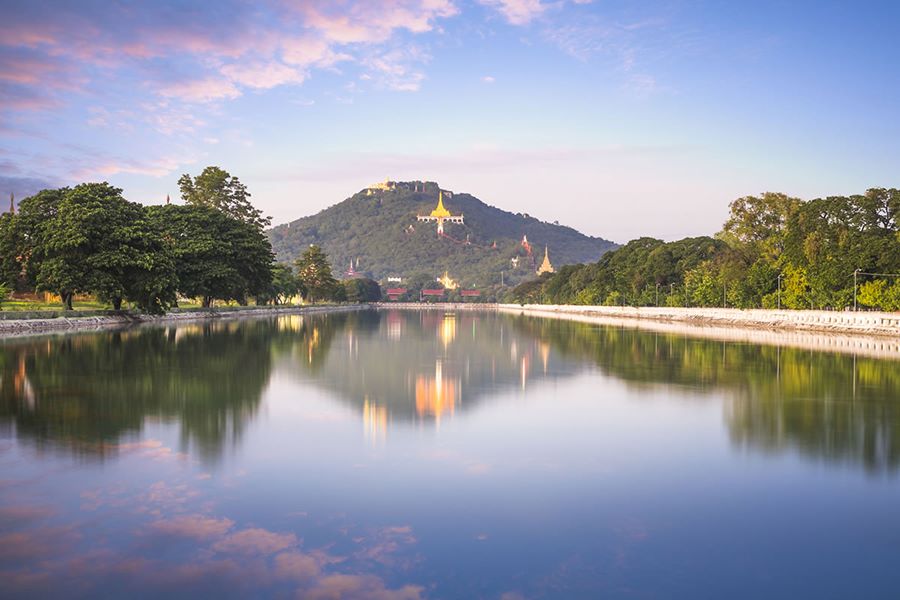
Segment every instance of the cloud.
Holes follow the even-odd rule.
[[[167,98],[176,98],[183,101],[197,103],[204,103],[219,100],[236,98],[242,94],[231,79],[211,76],[204,78],[164,83],[159,88],[160,95]]]
[[[492,8],[502,14],[509,23],[515,25],[526,25],[546,10],[548,7],[539,0],[478,0],[481,4]]]
[[[488,75],[481,77],[481,82],[488,84],[492,84],[496,82],[495,77]]]
[[[53,181],[39,178],[29,177],[13,177],[0,175],[0,210],[4,211],[7,209],[8,199],[10,193],[14,194],[17,202],[36,193],[41,190],[60,187],[59,183]],[[0,162],[0,173],[3,169],[3,165]]]
[[[233,527],[234,521],[226,518],[218,519],[195,514],[179,516],[173,518],[156,521],[149,526],[149,530],[154,533],[168,536],[189,538],[199,540],[222,537]]]
[[[233,82],[248,87],[258,89],[266,89],[292,83],[297,84],[302,83],[305,77],[301,71],[283,64],[274,62],[255,62],[257,63],[229,64],[222,68],[221,72]]]
[[[293,534],[280,534],[257,528],[251,528],[239,531],[214,544],[212,549],[218,552],[245,555],[270,555],[298,544],[298,538]]]
[[[398,91],[414,92],[419,90],[425,75],[417,66],[428,62],[431,57],[422,49],[413,45],[395,48],[365,58],[363,63],[368,70],[368,74],[378,87]]]

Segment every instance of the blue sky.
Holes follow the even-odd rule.
[[[898,75],[900,3],[477,0],[266,1],[48,2],[1,0],[0,13],[0,186],[21,195],[40,187],[104,179],[123,188],[128,199],[151,204],[178,197],[176,178],[215,163],[241,178],[253,194],[253,201],[278,223],[312,214],[383,178],[436,180],[446,189],[469,192],[498,207],[560,222],[620,242],[645,234],[668,239],[716,232],[726,216],[728,202],[742,195],[778,190],[802,197],[858,193],[872,186],[900,186],[900,79]]]

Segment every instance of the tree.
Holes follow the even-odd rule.
[[[249,202],[250,194],[238,178],[230,175],[227,171],[215,166],[207,166],[198,177],[193,178],[188,174],[183,174],[178,181],[182,197],[187,204],[197,206],[206,206],[214,208],[238,220],[252,225],[260,231],[270,225],[271,219],[263,216],[263,213]]]
[[[306,299],[311,302],[322,300],[335,299],[339,285],[333,276],[331,267],[324,252],[317,245],[311,245],[296,262],[299,282],[306,292]]]
[[[747,253],[748,261],[753,262],[761,255],[773,261],[779,256],[784,247],[786,231],[789,221],[801,206],[802,200],[779,193],[766,192],[760,196],[748,196],[736,199],[729,204],[730,212],[729,217],[718,236],[734,248]]]
[[[203,307],[210,307],[214,300],[234,300],[245,302],[247,296],[265,292],[271,284],[273,256],[267,239],[255,226],[232,218],[212,207],[199,205],[165,205],[148,208],[149,216],[171,249],[175,262],[179,293],[188,297],[200,297]]]
[[[0,307],[2,307],[3,302],[7,300],[11,293],[11,288],[4,282],[0,282]]]
[[[121,190],[106,183],[89,183],[65,190],[55,207],[55,216],[39,230],[42,243],[34,248],[42,258],[36,277],[37,289],[58,290],[68,311],[72,309],[72,295],[79,292],[92,293],[112,303],[114,309],[119,310],[124,299],[134,302],[139,308],[152,312],[163,311],[175,301],[175,267],[158,230],[153,228],[141,205],[126,201],[121,195]]]
[[[272,268],[272,280],[268,289],[257,297],[257,304],[266,304],[271,303],[277,305],[286,303],[288,299],[301,293],[299,282],[290,265],[286,265],[282,263],[275,263]]]
[[[19,211],[15,220],[15,231],[16,255],[20,261],[26,284],[32,288],[38,288],[38,277],[49,250],[48,240],[62,200],[69,188],[43,190],[34,195],[22,200],[19,205]],[[51,291],[58,293],[67,307],[71,307],[71,294],[70,290],[56,289]]]
[[[346,300],[355,303],[378,302],[382,299],[382,294],[380,285],[376,281],[366,278],[355,278],[343,282],[346,293]]]
[[[8,288],[13,288],[16,284],[21,273],[22,267],[19,261],[19,248],[21,244],[18,238],[18,217],[10,213],[0,214],[0,285],[6,284]]]

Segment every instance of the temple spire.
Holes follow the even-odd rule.
[[[545,246],[545,255],[542,263],[537,272],[538,276],[545,273],[554,273],[555,270],[550,261],[549,256],[549,250],[547,246]]]
[[[15,210],[14,193],[10,192],[10,204],[9,213],[14,215],[15,214]]]
[[[169,205],[170,203],[170,198],[169,194],[167,194],[166,201],[166,205]]]

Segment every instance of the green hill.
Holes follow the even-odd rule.
[[[268,232],[279,262],[292,262],[311,244],[320,245],[329,256],[338,275],[347,269],[352,258],[358,270],[380,281],[390,276],[410,277],[417,274],[439,275],[445,271],[465,286],[485,287],[499,284],[502,270],[507,285],[534,277],[534,267],[542,262],[545,245],[549,247],[551,261],[556,268],[566,264],[593,262],[617,245],[607,240],[587,236],[570,227],[546,223],[527,215],[508,212],[488,205],[471,195],[444,193],[444,204],[452,214],[464,214],[465,224],[445,224],[445,237],[438,237],[435,223],[417,222],[416,215],[427,215],[435,208],[438,198],[438,184],[431,182],[393,182],[382,189],[369,188],[317,214],[275,227]],[[524,234],[534,247],[530,257],[521,243]]]

